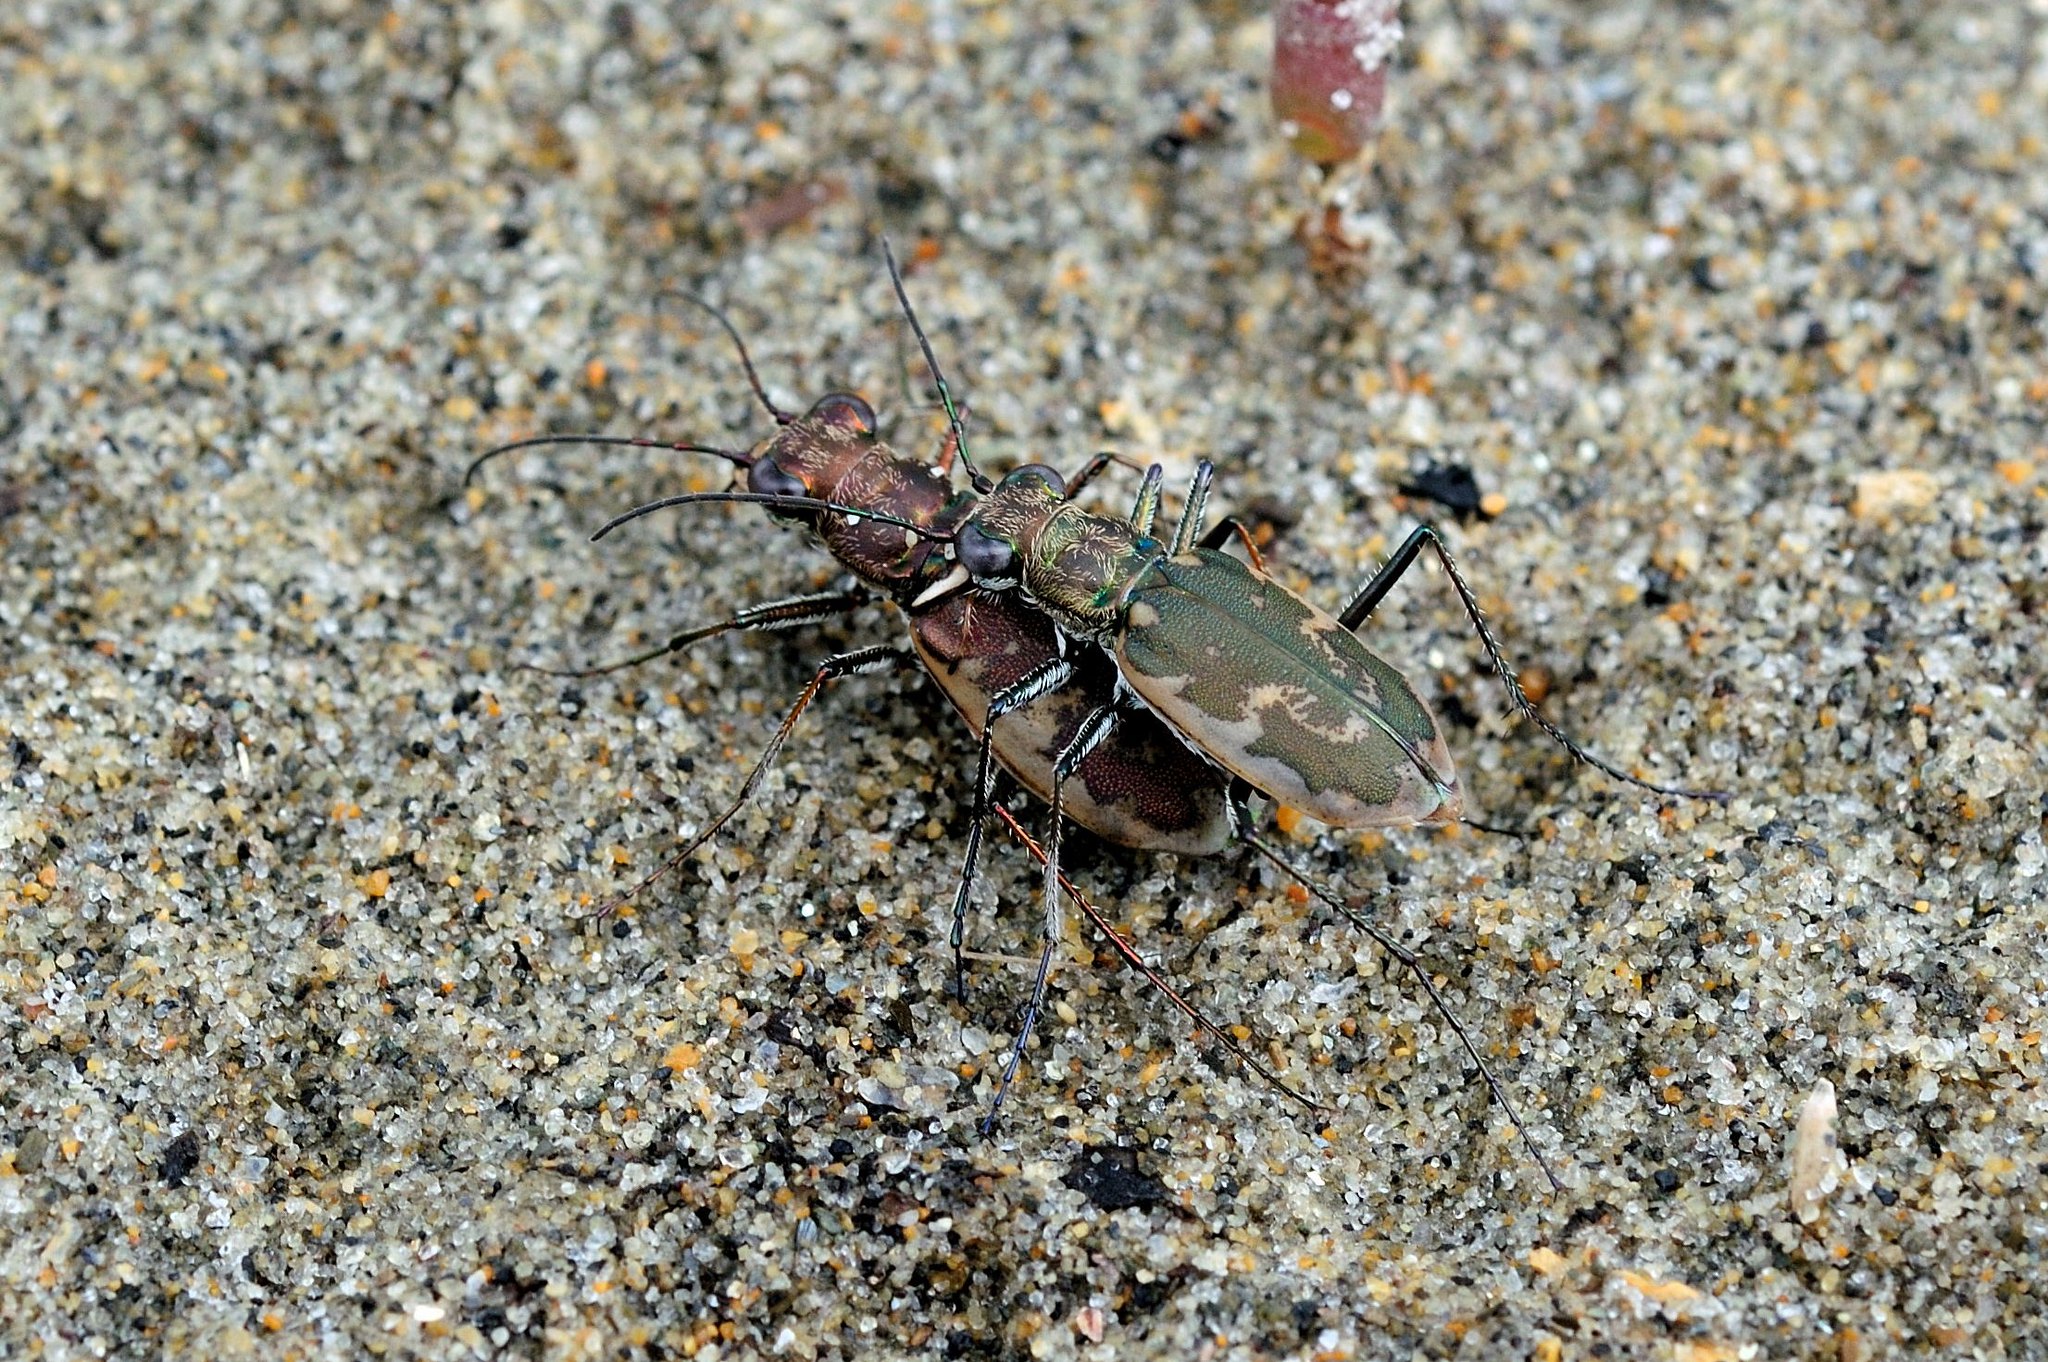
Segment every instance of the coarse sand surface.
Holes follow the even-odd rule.
[[[1250,3],[98,3],[28,0],[0,19],[0,1353],[8,1357],[1744,1358],[2047,1357],[2043,652],[2047,650],[2048,7],[2010,3],[1413,3],[1374,162],[1322,180],[1286,149],[1264,102],[1271,23]],[[545,674],[655,647],[680,627],[838,580],[829,556],[755,507],[684,507],[587,540],[637,500],[727,485],[715,457],[619,447],[526,449],[461,480],[482,449],[537,432],[600,431],[744,449],[772,431],[723,332],[676,290],[722,304],[780,406],[858,388],[900,448],[938,450],[943,427],[881,264],[888,235],[986,466],[1077,465],[1098,448],[1166,466],[1169,518],[1199,457],[1287,586],[1334,608],[1421,518],[1438,522],[1550,719],[1632,772],[1729,790],[1725,805],[1658,797],[1575,766],[1508,706],[1440,571],[1419,568],[1366,630],[1441,712],[1475,817],[1528,830],[1337,832],[1280,814],[1290,852],[1422,957],[1563,1184],[1556,1193],[1417,982],[1361,933],[1241,854],[1182,860],[1067,838],[1074,879],[1189,997],[1325,1110],[1294,1107],[1173,1010],[1069,911],[1047,1012],[993,1139],[979,1133],[1027,991],[1041,924],[1036,865],[998,832],[969,924],[969,996],[953,997],[947,935],[973,777],[967,730],[915,672],[828,686],[745,811],[688,863],[603,920],[599,910],[722,808],[822,656],[904,633],[882,605],[812,630],[715,637],[680,655],[581,680]],[[1089,497],[1127,507],[1137,478],[1113,468]]]

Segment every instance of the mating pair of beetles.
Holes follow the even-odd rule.
[[[1100,454],[1070,478],[1033,463],[993,480],[973,463],[962,418],[884,242],[889,277],[929,368],[949,426],[939,458],[929,462],[897,452],[879,438],[874,410],[858,395],[830,393],[799,416],[775,407],[729,320],[699,299],[735,343],[749,384],[778,429],[748,451],[616,436],[543,436],[483,454],[469,470],[512,450],[559,443],[623,444],[716,456],[746,472],[746,490],[679,495],[638,506],[602,526],[595,538],[657,510],[695,503],[749,502],[809,529],[860,585],[753,606],[613,666],[643,662],[729,630],[791,628],[855,610],[882,594],[907,617],[911,648],[867,647],[827,658],[792,706],[732,803],[632,893],[689,856],[746,804],[806,708],[830,679],[897,666],[921,666],[979,738],[980,751],[966,851],[951,922],[957,991],[964,997],[963,932],[987,819],[1001,816],[1044,864],[1044,935],[1033,988],[985,1126],[991,1129],[1041,1010],[1066,892],[1134,967],[1264,1079],[1311,1106],[1178,995],[1061,873],[1059,844],[1067,820],[1128,848],[1208,856],[1241,841],[1410,966],[1555,1187],[1556,1182],[1508,1098],[1415,955],[1300,871],[1255,828],[1252,797],[1288,805],[1332,826],[1355,829],[1455,822],[1463,799],[1439,722],[1403,675],[1362,646],[1355,633],[1426,548],[1440,561],[1514,706],[1575,757],[1624,782],[1665,795],[1719,800],[1723,794],[1649,783],[1589,753],[1535,711],[1481,614],[1475,594],[1433,530],[1420,526],[1335,617],[1304,601],[1264,573],[1250,539],[1232,519],[1203,530],[1212,467],[1199,465],[1171,538],[1154,536],[1163,474],[1149,468],[1128,517],[1096,515],[1076,501],[1084,486],[1117,459]],[[1028,838],[993,793],[997,763],[1051,809],[1043,846]],[[1235,535],[1252,562],[1222,551]]]

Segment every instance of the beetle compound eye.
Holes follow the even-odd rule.
[[[852,394],[839,393],[825,396],[812,407],[810,415],[831,425],[843,428],[862,435],[873,435],[876,429],[876,416],[871,406],[864,399]]]
[[[803,480],[784,470],[769,456],[763,456],[752,465],[748,473],[748,487],[753,492],[770,496],[804,497],[809,495],[809,489]]]
[[[956,539],[956,555],[958,563],[978,580],[1002,579],[1011,575],[1017,553],[1010,543],[985,533],[973,522],[961,526]]]
[[[1035,484],[1057,496],[1063,496],[1065,488],[1063,476],[1056,469],[1040,464],[1026,464],[1015,469],[1002,480],[1006,486],[1027,486]]]

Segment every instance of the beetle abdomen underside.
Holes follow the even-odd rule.
[[[1452,763],[1437,721],[1404,678],[1331,617],[1225,553],[1197,550],[1152,564],[1127,593],[1125,625],[1115,644],[1125,680],[1157,713],[1209,756],[1274,799],[1337,827],[1362,828],[1456,821],[1463,806]]]
[[[1062,789],[1063,810],[1070,819],[1108,841],[1137,849],[1207,856],[1223,849],[1231,838],[1223,775],[1192,752],[1150,714],[1127,714]],[[1057,652],[1053,628],[1047,618],[1006,593],[965,593],[914,617],[912,640],[929,673],[978,737],[991,699]],[[1077,680],[998,720],[994,751],[1005,768],[1039,800],[1050,800],[1054,759],[1094,708],[1112,699],[1115,673],[1098,653],[1086,659]]]

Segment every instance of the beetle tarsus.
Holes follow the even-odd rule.
[[[1062,870],[1059,880],[1067,897],[1108,941],[1120,958],[1194,1024],[1214,1038],[1228,1054],[1267,1085],[1314,1114],[1326,1114],[1331,1110],[1280,1079],[1238,1042],[1234,1036],[1203,1013],[1143,958],[1137,949],[1070,880]],[[1043,863],[1047,853],[1009,809],[998,803],[994,808],[995,815],[1029,854]]]
[[[1442,565],[1514,708],[1577,760],[1625,784],[1670,797],[1725,803],[1731,798],[1727,791],[1695,789],[1653,782],[1634,775],[1586,749],[1540,713],[1523,688],[1516,673],[1485,620],[1476,595],[1435,529],[1423,524],[1412,531],[1397,550],[1356,595],[1338,616],[1339,623],[1354,632],[1365,622],[1396,583],[1413,566],[1423,548],[1428,547]]]
[[[1064,820],[1063,787],[1087,757],[1109,737],[1116,720],[1115,705],[1103,705],[1090,712],[1055,760],[1049,805],[1048,834],[1044,843],[1043,938],[1037,971],[1015,1043],[983,1127],[984,1136],[991,1134],[1008,1088],[1019,1067],[1044,1003],[1052,958],[1062,934],[1061,890],[1067,881],[1061,867],[1060,856]],[[1020,705],[1044,692],[1027,693]]]

